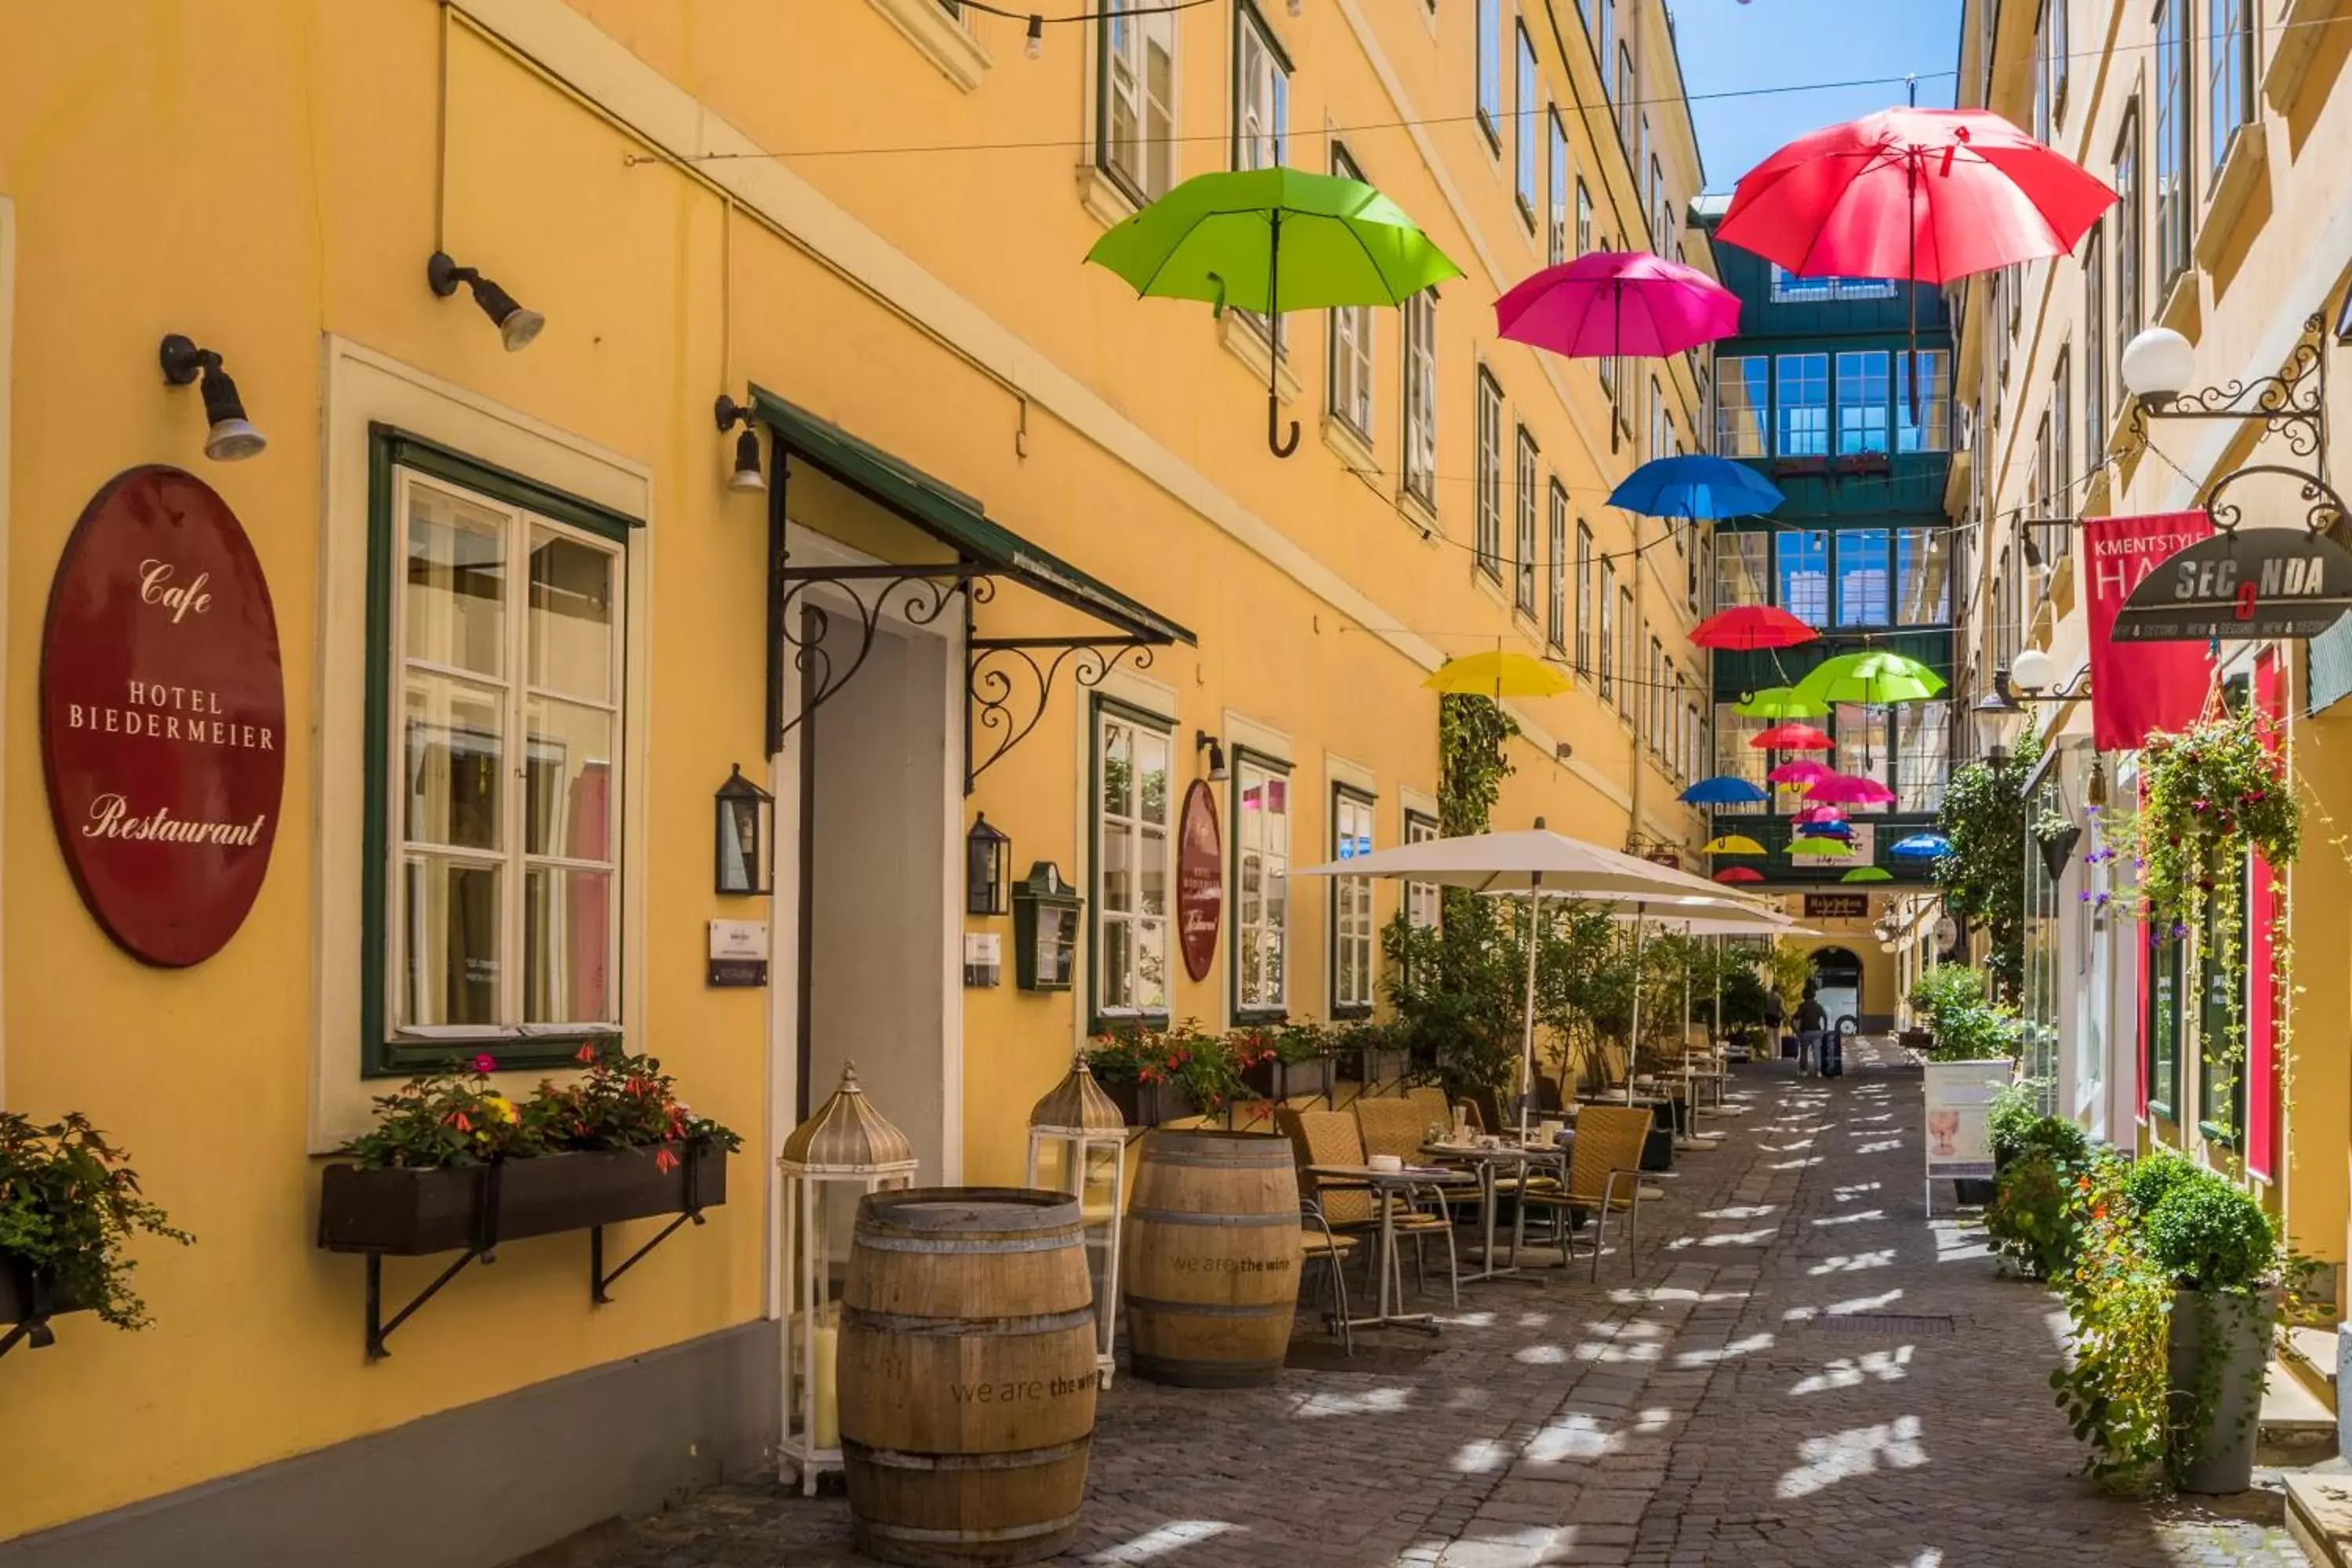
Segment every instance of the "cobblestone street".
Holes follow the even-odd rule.
[[[1396,1333],[1353,1370],[1290,1371],[1276,1388],[1229,1394],[1166,1389],[1123,1378],[1102,1405],[1082,1542],[1069,1562],[1349,1568],[1402,1563],[1486,1568],[1531,1563],[2001,1568],[2087,1564],[2299,1564],[2276,1494],[2261,1490],[2213,1510],[2185,1503],[2152,1508],[2101,1496],[2076,1475],[2080,1456],[2046,1392],[2061,1331],[2055,1300],[2036,1286],[2000,1278],[1974,1229],[1922,1218],[1917,1070],[1863,1042],[1839,1081],[1798,1080],[1780,1063],[1742,1068],[1720,1146],[1686,1154],[1645,1213],[1637,1267],[1611,1255],[1595,1287],[1583,1270],[1470,1287],[1433,1354],[1414,1359],[1428,1342]],[[656,1518],[612,1525],[530,1560],[530,1568],[735,1568],[851,1563],[845,1504],[756,1481],[723,1488]]]

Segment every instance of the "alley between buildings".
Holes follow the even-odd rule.
[[[1840,1080],[1798,1079],[1780,1063],[1742,1068],[1718,1147],[1685,1154],[1645,1212],[1636,1268],[1612,1252],[1594,1286],[1585,1267],[1468,1288],[1439,1340],[1370,1335],[1351,1365],[1305,1335],[1279,1386],[1235,1394],[1175,1390],[1122,1377],[1101,1406],[1078,1563],[1353,1568],[1401,1563],[1479,1568],[1540,1563],[1954,1568],[2188,1564],[2300,1565],[2274,1493],[2258,1489],[2213,1511],[2188,1501],[2155,1508],[2100,1495],[2076,1474],[2080,1458],[2044,1381],[2059,1355],[2062,1314],[2041,1287],[2001,1277],[1974,1226],[1921,1215],[1918,1069],[1865,1040]],[[527,1568],[821,1568],[853,1563],[845,1504],[756,1479],[722,1488],[652,1519],[612,1525],[528,1560]]]

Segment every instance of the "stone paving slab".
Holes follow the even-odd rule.
[[[1840,1080],[1797,1079],[1779,1062],[1739,1068],[1721,1145],[1685,1154],[1644,1212],[1636,1258],[1612,1247],[1595,1286],[1585,1266],[1467,1288],[1433,1356],[1406,1371],[1291,1371],[1271,1389],[1206,1393],[1121,1380],[1102,1402],[1082,1536],[1064,1563],[1307,1568],[1527,1568],[1529,1564],[1900,1568],[2078,1568],[2078,1564],[2303,1566],[2273,1490],[2209,1507],[2151,1507],[2103,1496],[2078,1477],[2081,1457],[2046,1390],[2063,1324],[2055,1299],[2035,1285],[2001,1278],[1974,1228],[1922,1212],[1918,1073],[1899,1052],[1862,1042]],[[852,1564],[845,1503],[758,1479],[722,1487],[652,1518],[612,1524],[530,1559],[520,1568],[825,1568]]]

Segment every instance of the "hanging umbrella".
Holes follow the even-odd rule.
[[[2068,251],[2118,197],[2108,185],[2001,117],[1984,110],[1892,109],[1815,132],[1782,146],[1740,179],[1715,237],[1772,260],[1797,275],[1906,279],[1929,285]]]
[[[1840,880],[1845,883],[1858,883],[1888,881],[1893,879],[1892,873],[1884,868],[1874,866],[1855,867],[1845,872]]]
[[[1837,776],[1833,769],[1820,762],[1801,758],[1782,764],[1766,774],[1768,783],[1806,789],[1823,780]]]
[[[1703,852],[1714,855],[1762,855],[1768,852],[1763,845],[1752,837],[1737,834],[1721,836],[1710,840],[1703,847]]]
[[[1449,693],[1490,696],[1498,700],[1505,697],[1533,697],[1555,695],[1570,689],[1572,682],[1566,673],[1528,655],[1499,649],[1449,659],[1423,682],[1426,689]]]
[[[1748,465],[1708,454],[1658,457],[1638,467],[1610,493],[1608,505],[1652,517],[1720,520],[1770,512],[1784,500],[1781,492]]]
[[[1724,911],[1727,896],[1716,884],[1680,870],[1547,831],[1539,819],[1534,830],[1496,832],[1422,841],[1307,868],[1295,874],[1312,876],[1377,876],[1478,890],[1529,894],[1531,910],[1539,896],[1567,896],[1625,904],[1636,910],[1684,907]],[[1535,995],[1539,922],[1529,920],[1523,1043],[1523,1088],[1534,1083]],[[1738,904],[1726,913],[1753,914],[1753,905]],[[1523,1125],[1532,1093],[1522,1093]]]
[[[1874,649],[1827,658],[1800,679],[1795,689],[1801,696],[1822,704],[1848,703],[1875,705],[1928,700],[1946,689],[1946,682],[1927,665],[1890,650]]]
[[[1804,837],[1822,837],[1850,840],[1855,832],[1851,823],[1842,820],[1830,820],[1801,824],[1797,828],[1798,836]]]
[[[1496,306],[1499,335],[1571,357],[1605,358],[1624,355],[1663,358],[1738,331],[1738,299],[1699,270],[1646,252],[1596,250],[1529,276],[1497,300]],[[1612,420],[1612,451],[1618,449],[1619,431]]]
[[[1748,651],[1790,647],[1818,639],[1819,631],[1777,605],[1745,605],[1721,611],[1701,621],[1693,630],[1689,639],[1695,646],[1733,651]],[[1777,718],[1819,717],[1822,711],[1754,712],[1743,702],[1738,710],[1743,713]],[[1773,693],[1792,691],[1791,688],[1771,688],[1748,700],[1760,702]]]
[[[1684,790],[1678,797],[1681,802],[1691,805],[1720,805],[1759,804],[1769,799],[1767,793],[1750,781],[1733,775],[1717,775],[1694,784]]]
[[[1801,826],[1811,823],[1841,822],[1846,818],[1847,813],[1840,805],[1825,803],[1815,803],[1807,805],[1793,814],[1791,820]]]
[[[1763,873],[1752,868],[1735,866],[1721,869],[1714,874],[1714,880],[1720,883],[1757,883],[1765,880]]]
[[[1763,689],[1741,699],[1734,707],[1739,716],[1771,720],[1814,719],[1826,716],[1829,710],[1826,704],[1800,693],[1796,688],[1789,685]],[[1692,640],[1698,641],[1696,631]]]
[[[1810,799],[1835,805],[1877,805],[1890,803],[1896,797],[1891,789],[1874,779],[1843,773],[1831,775],[1811,785],[1807,793]]]
[[[1751,738],[1749,743],[1752,748],[1780,751],[1833,751],[1835,742],[1828,733],[1815,727],[1801,722],[1790,721],[1772,726]]]
[[[1229,306],[1276,316],[1286,310],[1394,304],[1462,272],[1389,198],[1363,182],[1278,167],[1206,174],[1189,179],[1101,236],[1086,258],[1119,275],[1143,294],[1207,301],[1220,313]],[[1297,447],[1299,433],[1294,421],[1286,442],[1278,437],[1278,353],[1269,354],[1268,443],[1276,457],[1287,457]]]
[[[1790,845],[1789,852],[1793,858],[1841,859],[1852,858],[1855,851],[1852,845],[1834,839],[1812,838],[1800,838]]]
[[[1895,842],[1888,850],[1888,855],[1907,858],[1935,858],[1949,853],[1950,841],[1940,833],[1925,832],[1908,836]]]

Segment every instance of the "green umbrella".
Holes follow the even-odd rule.
[[[1800,679],[1794,690],[1801,698],[1821,704],[1849,703],[1876,705],[1928,700],[1945,689],[1946,682],[1921,662],[1887,650],[1870,650],[1827,658]]]
[[[1391,200],[1362,182],[1278,166],[1196,175],[1106,233],[1086,257],[1128,280],[1142,294],[1203,300],[1221,313],[1228,305],[1271,316],[1293,310],[1398,304],[1426,288],[1463,274]],[[1289,456],[1299,437],[1293,421],[1286,445],[1279,440],[1275,355],[1270,354],[1268,441],[1276,457]]]
[[[1856,883],[1893,880],[1891,872],[1883,868],[1873,866],[1862,866],[1846,871],[1841,879],[1844,883]]]
[[[1803,697],[1795,687],[1780,686],[1759,689],[1736,704],[1735,711],[1741,716],[1769,719],[1775,721],[1826,717],[1829,709],[1824,702]]]

